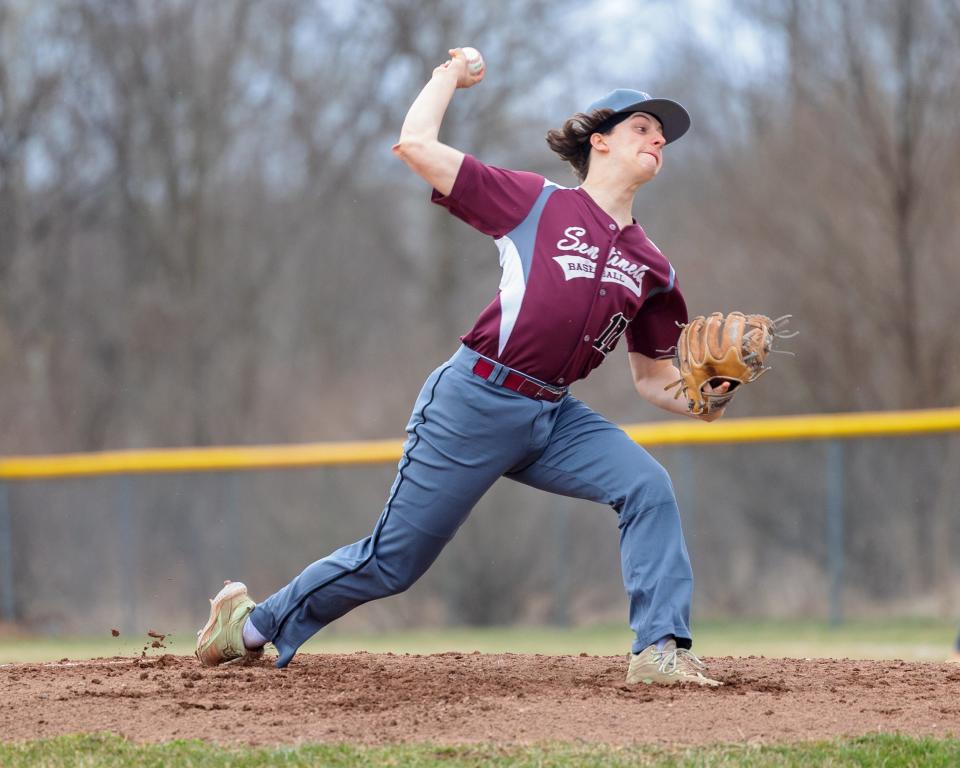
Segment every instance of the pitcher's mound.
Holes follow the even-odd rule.
[[[822,739],[882,732],[937,736],[960,735],[960,666],[947,664],[876,661],[768,659],[755,657],[706,659],[710,675],[726,683],[722,688],[629,686],[623,683],[627,661],[621,657],[463,654],[411,655],[357,653],[348,655],[300,654],[286,670],[276,670],[268,659],[249,666],[202,669],[193,657],[116,658],[1,667],[0,690],[8,706],[0,708],[0,740],[24,740],[78,732],[111,731],[140,742],[198,738],[224,743],[264,744],[342,741],[371,744],[405,742],[518,744],[556,741],[682,745],[752,741],[765,743]]]

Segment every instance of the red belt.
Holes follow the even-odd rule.
[[[514,371],[510,371],[506,377],[499,385],[519,393],[532,399],[556,402],[562,399],[566,395],[566,390],[541,384]],[[494,363],[484,358],[479,358],[473,368],[473,373],[485,379],[489,377],[495,367]]]

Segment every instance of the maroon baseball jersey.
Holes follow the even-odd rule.
[[[636,222],[622,229],[581,188],[563,188],[539,175],[488,166],[467,154],[448,197],[434,190],[432,200],[483,233],[495,238],[503,271],[498,295],[481,313],[472,329],[461,339],[464,344],[483,355],[550,384],[565,386],[585,377],[604,360],[625,332],[629,349],[656,358],[675,345],[679,336],[678,322],[687,322],[687,311],[671,265]]]

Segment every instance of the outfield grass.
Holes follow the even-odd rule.
[[[951,653],[957,625],[945,622],[901,619],[894,621],[851,622],[837,628],[814,622],[700,622],[695,627],[695,651],[704,656],[737,656],[862,658],[942,661]],[[324,631],[305,645],[304,651],[345,653],[363,650],[371,652],[430,653],[454,650],[490,653],[510,652],[521,653],[614,655],[626,653],[632,636],[623,625],[564,629],[526,626],[483,628],[461,628],[397,631],[387,633],[351,634]],[[126,656],[140,655],[149,638],[144,637],[97,638],[0,638],[0,663],[55,661],[63,658],[78,659],[117,655]],[[189,630],[167,637],[165,649],[147,648],[148,656],[163,653],[190,654],[193,650],[193,633]]]
[[[287,748],[223,748],[197,741],[182,741],[156,745],[136,745],[113,735],[63,737],[14,745],[0,745],[0,765],[11,768],[41,765],[50,768],[62,766],[188,766],[192,768],[274,766],[415,766],[423,768],[434,766],[564,766],[641,766],[655,768],[671,766],[720,768],[732,766],[751,768],[845,766],[896,768],[916,767],[951,768],[960,764],[960,740],[913,739],[899,736],[881,735],[840,741],[774,746],[725,745],[696,749],[661,749],[646,747],[617,748],[601,746],[565,745],[507,748],[480,745],[456,747],[424,745],[401,745],[385,747],[364,747],[348,745],[305,745]]]

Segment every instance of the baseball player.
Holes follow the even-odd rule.
[[[686,403],[663,391],[680,373],[663,352],[674,347],[687,314],[674,269],[631,214],[635,193],[662,170],[665,147],[689,130],[690,117],[680,104],[626,88],[613,91],[547,134],[548,145],[572,166],[582,185],[566,189],[536,174],[493,167],[438,140],[442,119],[457,88],[470,88],[482,79],[486,70],[473,71],[460,48],[432,76],[409,109],[394,153],[433,187],[432,201],[495,241],[503,274],[497,296],[481,313],[455,353],[428,377],[415,403],[395,481],[371,535],[313,563],[276,593],[256,605],[241,582],[229,582],[212,601],[209,622],[198,634],[196,655],[205,666],[256,656],[268,641],[275,645],[283,668],[309,637],[359,604],[405,591],[427,570],[489,487],[501,476],[547,491],[610,505],[618,516],[623,581],[629,598],[629,619],[634,635],[626,682],[716,684],[691,650],[690,614],[692,575],[671,480],[663,467],[616,426],[569,393],[569,386],[606,360],[625,336],[633,382],[640,397],[667,411],[690,416]],[[695,416],[710,422],[724,413],[721,407]]]

